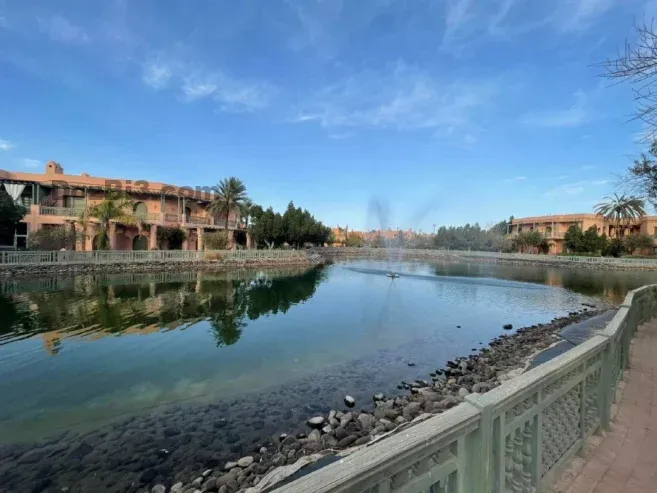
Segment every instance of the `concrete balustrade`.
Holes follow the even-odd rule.
[[[630,341],[638,326],[657,314],[657,284],[640,288],[629,293],[619,311],[605,329],[586,342],[542,365],[484,394],[470,394],[460,405],[401,432],[364,448],[296,481],[277,489],[277,493],[374,493],[520,493],[548,491],[560,471],[592,434],[609,427],[610,411],[618,383],[628,363]]]

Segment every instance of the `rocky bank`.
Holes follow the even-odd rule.
[[[425,379],[403,381],[398,385],[399,395],[374,394],[371,402],[357,402],[350,396],[345,396],[345,408],[318,415],[306,420],[306,432],[295,434],[291,433],[265,439],[255,445],[251,454],[215,467],[210,467],[183,481],[168,484],[156,482],[158,474],[155,469],[144,471],[140,477],[141,491],[155,493],[199,493],[208,492],[231,493],[239,492],[252,493],[270,490],[278,476],[281,466],[311,462],[322,456],[360,447],[379,440],[458,405],[470,393],[484,393],[521,374],[535,354],[549,347],[560,338],[558,334],[563,327],[601,313],[593,307],[586,307],[578,312],[573,312],[567,317],[556,318],[549,323],[520,328],[516,332],[502,335],[491,341],[489,346],[478,350],[473,347],[473,354],[450,361],[438,368]],[[512,326],[506,325],[504,330],[512,330]],[[407,361],[409,367],[415,364],[411,361]]]

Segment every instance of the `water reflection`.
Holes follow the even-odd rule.
[[[305,301],[312,297],[325,275],[321,267],[309,270],[293,269],[266,271],[246,271],[209,275],[195,272],[166,276],[155,274],[104,276],[100,279],[90,276],[65,279],[50,279],[34,283],[10,283],[2,286],[0,298],[0,346],[41,334],[46,352],[56,356],[61,350],[62,338],[93,340],[112,335],[145,334],[176,329],[183,330],[203,320],[208,320],[218,347],[229,346],[237,342],[248,323],[268,314],[285,313],[294,305]]]

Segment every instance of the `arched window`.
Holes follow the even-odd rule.
[[[551,226],[547,226],[545,230],[545,235],[547,236],[551,236],[552,234],[552,228]]]
[[[143,202],[138,202],[134,204],[133,210],[135,215],[139,217],[144,219],[147,218],[148,212],[147,205]]]
[[[148,248],[148,240],[145,236],[141,235],[138,235],[133,238],[132,250],[147,250]]]

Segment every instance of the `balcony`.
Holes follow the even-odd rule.
[[[134,214],[144,222],[149,223],[160,223],[162,219],[162,214],[160,213],[152,213],[148,212],[150,213],[136,213]]]
[[[185,218],[185,223],[192,225],[213,225],[213,217],[205,217],[194,215],[187,215]]]
[[[79,217],[84,210],[77,208],[46,206],[40,206],[39,210],[39,214],[42,215],[60,216],[69,217]]]

